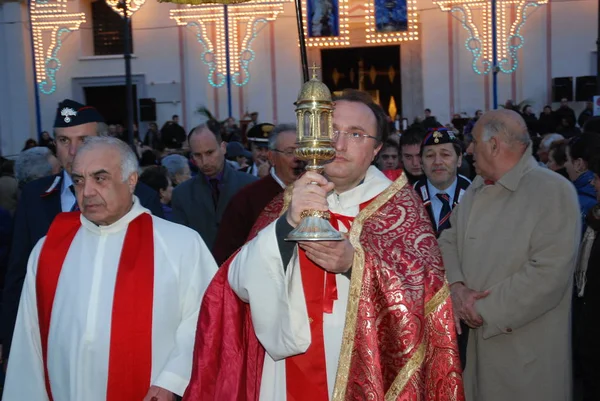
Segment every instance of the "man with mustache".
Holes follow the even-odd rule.
[[[404,175],[392,182],[372,164],[385,139],[389,128],[386,114],[366,93],[347,89],[334,102],[332,141],[336,152],[335,160],[325,166],[325,176],[309,171],[294,182],[293,187],[275,198],[266,208],[253,229],[248,242],[220,268],[205,295],[198,325],[192,378],[184,397],[185,401],[220,401],[243,400],[277,401],[308,400],[314,401],[343,400],[463,400],[462,383],[449,293],[434,232],[416,194]],[[309,209],[327,215],[333,227],[344,233],[342,241],[290,242],[284,240]]]
[[[70,171],[80,211],[58,214],[46,236],[37,243],[29,259],[13,342],[13,356],[9,361],[3,401],[38,400],[137,401],[175,401],[175,395],[182,395],[189,381],[196,323],[203,293],[218,267],[197,232],[151,215],[134,194],[138,178],[138,159],[126,143],[111,137],[94,137],[87,140],[77,152]]]
[[[231,200],[225,212],[221,222],[213,250],[213,255],[219,265],[226,261],[231,255],[245,243],[254,224],[265,207],[280,193],[289,185],[293,183],[304,171],[304,163],[295,157],[295,152],[297,145],[296,125],[291,124],[279,124],[269,133],[269,161],[272,166],[267,176],[241,189]]]
[[[210,249],[213,247],[220,223],[230,199],[243,187],[257,180],[254,176],[235,170],[230,164],[225,162],[226,144],[222,139],[220,125],[216,120],[209,120],[205,123],[193,129],[188,136],[188,140],[192,158],[200,171],[198,175],[177,186],[173,191],[172,197],[173,221],[187,226],[197,231]]]
[[[458,139],[453,132],[441,127],[429,130],[423,141],[420,153],[422,161],[424,176],[415,183],[414,188],[421,197],[428,213],[433,226],[438,236],[444,229],[448,228],[450,224],[449,220],[451,211],[460,201],[471,181],[465,177],[456,173],[462,162],[462,147]]]

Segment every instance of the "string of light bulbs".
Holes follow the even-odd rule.
[[[275,20],[283,11],[283,4],[292,0],[275,1],[269,0],[254,0],[250,2],[228,6],[228,33],[225,32],[225,15],[223,6],[207,5],[189,5],[184,8],[170,10],[170,18],[175,20],[177,25],[190,27],[196,30],[197,40],[203,48],[201,59],[203,63],[209,67],[208,81],[211,86],[219,88],[225,85],[227,76],[226,41],[229,40],[230,68],[231,82],[237,86],[245,86],[250,80],[249,64],[255,59],[255,53],[251,47],[252,43],[262,29],[270,22]],[[206,28],[209,24],[215,25],[215,33],[212,41]],[[245,25],[243,37],[238,36],[238,27]]]
[[[497,0],[497,9],[496,14],[497,24],[495,33],[492,28],[493,17],[491,4],[491,0],[434,0],[441,10],[453,13],[469,35],[465,42],[465,47],[473,55],[472,67],[475,73],[482,75],[490,73],[496,64],[499,71],[509,74],[514,72],[518,67],[518,50],[524,46],[525,39],[521,31],[525,24],[530,10],[548,2],[548,0]],[[473,17],[473,10],[482,10],[481,33]],[[508,7],[514,7],[516,11],[514,21],[508,22],[507,12]],[[496,34],[497,46],[497,55],[495,61],[493,51],[493,38]]]

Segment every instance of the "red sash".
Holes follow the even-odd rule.
[[[286,379],[287,401],[298,401],[306,400],[317,401],[329,401],[329,394],[327,381],[326,360],[323,329],[323,313],[333,313],[333,304],[338,298],[336,282],[336,274],[327,272],[307,258],[305,250],[299,249],[299,259],[303,286],[309,319],[311,335],[311,343],[307,351],[303,354],[292,357],[286,359]],[[349,231],[354,218],[347,216],[331,213],[330,221],[333,227],[339,230],[341,222]],[[372,200],[360,204],[360,210],[364,209]]]
[[[144,212],[129,224],[122,249],[117,275],[113,300],[107,393],[107,401],[132,400],[142,400],[149,390],[152,364],[152,322],[154,279],[154,254],[152,216]],[[47,363],[49,330],[51,322],[52,308],[63,263],[73,240],[81,225],[79,212],[58,214],[49,230],[39,258],[36,282],[36,289],[38,313],[46,389],[49,399],[53,401]]]

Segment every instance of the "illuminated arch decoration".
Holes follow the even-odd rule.
[[[170,10],[171,17],[179,26],[186,26],[195,30],[198,41],[202,47],[201,60],[209,67],[208,81],[211,86],[219,88],[225,85],[227,80],[226,41],[229,37],[230,61],[230,77],[233,84],[240,87],[246,85],[250,79],[249,66],[255,57],[255,53],[252,49],[252,43],[259,33],[270,21],[274,21],[283,10],[283,4],[289,0],[275,2],[266,0],[255,0],[248,2],[228,5],[227,19],[228,25],[228,35],[225,34],[225,16],[224,7],[220,5],[189,5],[185,8]],[[211,27],[215,28],[215,35],[211,38]]]
[[[30,4],[30,10],[32,30],[32,34],[34,45],[34,60],[36,72],[37,84],[41,93],[46,94],[51,94],[55,92],[56,88],[56,75],[61,66],[61,64],[58,54],[61,48],[64,38],[71,32],[79,29],[80,25],[85,22],[85,17],[84,13],[67,13],[67,0],[58,0],[54,1],[46,0],[38,1],[32,0]]]
[[[464,29],[468,32],[469,36],[465,42],[465,46],[473,55],[472,68],[478,74],[487,74],[493,71],[495,62],[499,71],[509,74],[514,72],[518,66],[518,50],[524,46],[525,40],[522,33],[522,29],[531,10],[548,2],[548,0],[497,0],[496,15],[497,24],[495,33],[492,28],[493,24],[492,5],[490,0],[434,0],[441,10],[453,13],[461,23]],[[475,10],[481,10],[482,16],[480,26],[474,21],[473,14]],[[514,20],[507,18],[507,10],[514,6],[515,14]],[[496,34],[497,44],[497,55],[495,61],[493,51],[493,38]]]

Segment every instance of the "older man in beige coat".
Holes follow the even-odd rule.
[[[466,368],[464,376],[466,398],[470,401],[568,401],[572,399],[570,341],[570,315],[572,280],[580,230],[580,223],[576,193],[571,183],[552,171],[539,167],[532,155],[530,140],[525,123],[517,113],[507,110],[487,112],[474,127],[472,144],[469,149],[473,153],[478,175],[451,217],[451,228],[444,231],[439,241],[451,287],[456,319],[464,320],[470,327]]]

